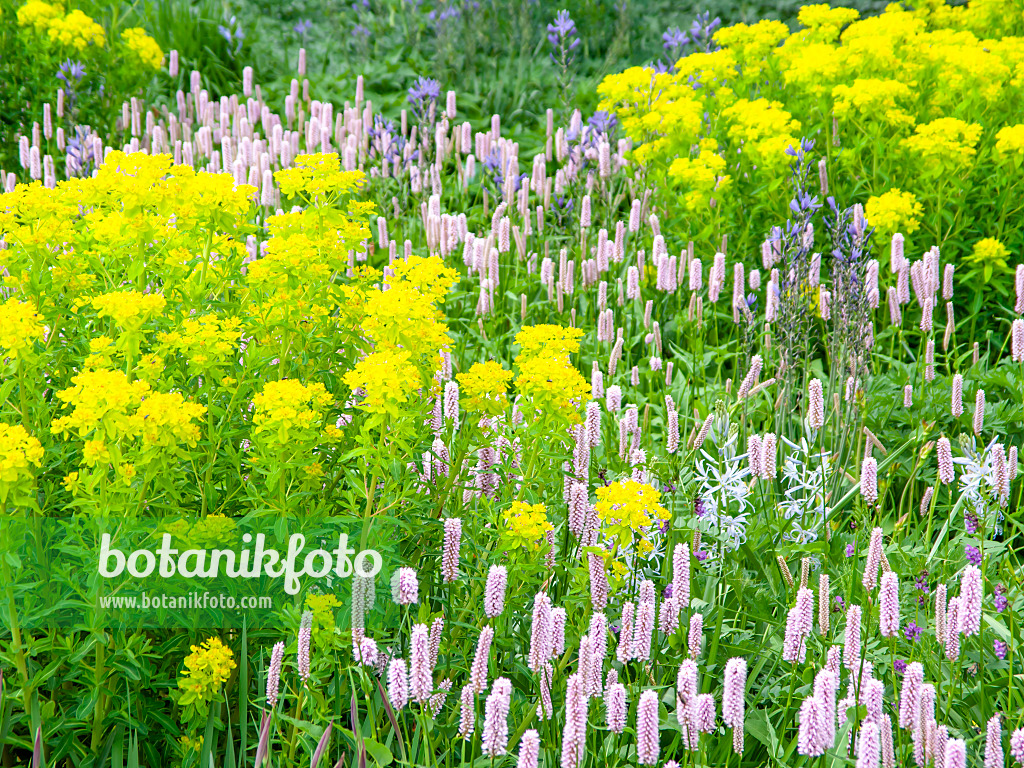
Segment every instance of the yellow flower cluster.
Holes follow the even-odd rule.
[[[137,330],[148,320],[162,311],[166,305],[164,297],[159,294],[148,294],[133,290],[108,293],[91,299],[91,304],[97,311],[100,317],[111,317],[118,326],[127,331]]]
[[[1008,271],[1007,257],[1011,254],[1002,242],[994,238],[985,238],[976,242],[970,254],[966,256],[966,261],[974,269],[979,271],[984,281],[988,282],[995,273]]]
[[[693,225],[694,234],[714,227],[749,227],[744,208],[722,205],[722,192],[761,195],[783,176],[792,160],[785,152],[801,136],[818,137],[817,153],[830,144],[840,148],[837,160],[867,185],[866,194],[879,196],[894,185],[923,199],[936,190],[935,178],[965,173],[994,154],[998,162],[1024,164],[1024,129],[1016,130],[1020,112],[1012,107],[1024,98],[1024,22],[1018,0],[972,0],[966,5],[949,5],[941,0],[920,0],[912,10],[893,2],[884,13],[861,19],[857,10],[820,4],[803,6],[797,15],[802,28],[790,34],[778,21],[734,25],[715,32],[718,51],[693,53],[676,62],[673,72],[658,75],[653,68],[634,68],[606,77],[598,88],[601,109],[615,111],[633,145],[632,158],[676,192],[685,210],[707,217],[730,216],[733,220],[712,225],[706,218]],[[986,187],[979,200],[1000,187],[1000,178],[984,175]]]
[[[46,31],[51,21],[60,18],[63,14],[63,7],[59,4],[43,2],[39,0],[31,0],[18,9],[16,16],[18,25],[22,27],[31,27],[35,33],[42,33]]]
[[[202,417],[206,410],[204,406],[187,402],[180,393],[153,392],[150,384],[141,380],[129,381],[123,371],[103,369],[79,373],[72,380],[73,386],[56,392],[57,398],[73,409],[70,414],[54,419],[51,425],[51,432],[67,438],[71,432],[84,441],[83,460],[88,467],[111,461],[110,446],[125,438],[140,438],[142,450],[173,447],[182,442],[194,447],[199,436],[199,428],[192,420]],[[147,460],[156,454],[150,451],[142,457]]]
[[[894,188],[879,196],[870,196],[865,207],[865,215],[868,222],[882,236],[887,237],[897,232],[908,234],[918,230],[920,223],[919,218],[923,213],[923,207],[917,200],[914,194]]]
[[[70,12],[67,16],[54,18],[48,22],[47,33],[49,39],[66,48],[70,47],[79,53],[83,52],[91,45],[101,48],[105,46],[105,33],[103,28],[90,17],[81,11],[76,9]]]
[[[274,175],[283,196],[299,196],[312,203],[333,201],[339,196],[357,190],[365,177],[361,171],[340,171],[340,157],[337,153],[317,154],[296,156],[293,167],[277,171]]]
[[[933,175],[956,171],[969,162],[976,153],[976,147],[981,134],[982,126],[951,117],[944,117],[916,127],[915,134],[901,141],[901,145],[923,161],[925,169]]]
[[[16,359],[30,349],[34,342],[42,337],[44,330],[41,317],[32,302],[12,298],[0,305],[0,349],[5,357]]]
[[[40,467],[44,452],[40,441],[29,433],[22,425],[0,423],[0,488],[32,477],[30,464]]]
[[[514,501],[511,506],[504,514],[504,529],[502,534],[510,549],[522,548],[527,549],[537,549],[548,531],[554,530],[552,524],[547,520],[545,504],[538,504],[530,505],[520,501]]]
[[[242,329],[242,321],[236,317],[219,318],[213,314],[207,314],[197,318],[188,318],[183,321],[179,330],[160,334],[158,340],[165,351],[179,353],[185,356],[190,367],[197,369],[211,368],[225,363],[238,347]]]
[[[400,406],[408,401],[420,384],[420,370],[410,363],[410,353],[406,350],[393,348],[379,351],[370,354],[357,363],[353,369],[345,373],[343,380],[353,391],[358,389],[364,393],[359,406],[371,413],[382,414],[389,414],[396,418],[401,414]]]
[[[467,372],[457,374],[463,406],[470,412],[481,412],[492,417],[504,411],[508,404],[506,391],[513,374],[494,360],[472,365]]]
[[[521,348],[520,359],[542,356],[566,356],[579,352],[579,343],[584,333],[581,329],[547,324],[532,326],[523,326],[516,336],[515,341]]]
[[[310,431],[318,431],[322,422],[325,408],[334,401],[321,382],[305,385],[295,379],[267,382],[262,391],[253,398],[255,413],[253,419],[255,437],[265,435],[268,441],[282,446],[309,437]]]
[[[155,40],[151,37],[142,28],[129,28],[122,32],[121,37],[125,45],[134,55],[140,61],[146,66],[155,70],[162,68],[164,61],[164,55],[162,50]]]
[[[212,700],[236,667],[231,650],[217,636],[208,639],[198,646],[191,646],[192,653],[185,659],[183,673],[178,685],[183,693],[178,703],[183,706],[194,703],[204,703]]]
[[[623,543],[630,541],[635,534],[644,539],[644,530],[656,522],[669,519],[669,513],[660,503],[660,492],[651,486],[632,479],[625,479],[598,488],[596,492],[598,502],[594,505],[600,518]]]
[[[342,606],[335,595],[330,593],[322,594],[308,593],[305,599],[305,608],[312,613],[314,629],[324,628],[333,629],[335,625],[335,618],[334,609]]]

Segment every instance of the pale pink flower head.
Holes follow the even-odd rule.
[[[825,420],[825,414],[822,381],[816,379],[812,379],[808,387],[809,395],[808,420],[812,429],[817,430],[823,427]]]
[[[684,542],[676,544],[673,553],[673,572],[672,595],[678,602],[680,609],[689,607],[690,601],[690,580],[691,576],[690,549],[688,544]]]
[[[1024,765],[1024,729],[1015,729],[1010,738],[1010,753],[1016,763],[1020,765]]]
[[[862,724],[858,740],[856,768],[879,768],[881,753],[881,740],[878,725],[871,722],[866,722]]]
[[[823,704],[816,696],[810,696],[804,700],[799,711],[799,721],[797,750],[799,754],[810,757],[816,757],[824,754],[828,747],[827,742],[827,713]]]
[[[746,660],[741,657],[733,657],[727,663],[725,669],[722,708],[722,720],[728,726],[742,731],[745,717],[745,695],[747,668]]]
[[[862,578],[862,584],[868,593],[876,587],[883,551],[883,537],[884,533],[881,527],[872,528]]]
[[[877,465],[877,460],[873,457],[868,457],[863,460],[861,468],[860,488],[861,494],[868,505],[873,506],[878,498]]]
[[[397,570],[392,580],[393,594],[394,602],[400,605],[409,605],[418,602],[418,578],[415,570],[408,567],[402,567]]]
[[[1005,759],[1002,744],[1002,732],[1000,718],[1000,714],[996,713],[987,721],[986,736],[986,743],[984,761],[985,768],[1003,768]]]
[[[624,730],[627,718],[627,694],[625,686],[617,682],[607,684],[605,691],[606,723],[609,730],[620,735]],[[610,671],[608,679],[612,677]]]
[[[950,739],[946,744],[944,764],[944,768],[966,768],[966,744],[964,740],[960,739]]]
[[[976,435],[980,435],[984,425],[985,403],[985,393],[983,389],[979,389],[976,394],[976,399],[974,416],[973,421],[973,430]]]
[[[636,730],[637,734],[637,760],[640,765],[652,766],[657,764],[660,749],[659,702],[657,692],[650,690],[642,692],[638,705]]]
[[[936,444],[936,455],[938,466],[938,476],[940,481],[946,486],[955,479],[955,474],[950,441],[945,436],[939,438]]]
[[[442,578],[444,583],[453,583],[458,577],[458,569],[462,530],[462,521],[458,518],[449,518],[444,521],[444,534],[442,558]]]
[[[698,694],[693,701],[692,708],[694,710],[697,729],[702,733],[709,734],[714,732],[716,725],[716,706],[714,696],[710,693],[706,694]]]
[[[485,703],[485,714],[482,732],[482,753],[487,756],[494,757],[506,754],[508,745],[508,716],[511,702],[512,684],[507,678],[498,678],[494,682]]]
[[[880,590],[880,608],[879,629],[882,636],[887,638],[894,637],[898,634],[900,624],[899,607],[899,580],[895,572],[890,571],[882,575]]]
[[[946,627],[945,650],[946,658],[951,661],[955,660],[959,657],[960,647],[960,625],[961,599],[959,596],[950,599],[946,613]]]
[[[903,676],[903,680],[899,704],[899,727],[904,728],[915,728],[921,706],[921,689],[923,685],[924,675],[923,665],[919,662],[913,662],[908,664]]]
[[[961,374],[954,374],[951,389],[951,413],[954,418],[959,418],[963,413],[962,395],[963,393],[963,378]]]
[[[520,749],[517,764],[517,768],[537,768],[539,759],[540,747],[540,738],[537,730],[533,729],[529,729],[523,733],[520,743]]]
[[[703,637],[703,615],[700,613],[694,613],[690,619],[688,639],[688,650],[691,657],[696,659],[700,656]]]
[[[846,668],[854,671],[858,669],[860,665],[861,633],[861,622],[862,610],[860,605],[851,605],[847,611],[845,631],[845,641],[843,655],[843,663]]]
[[[430,662],[430,650],[429,629],[426,624],[415,624],[412,629],[411,637],[410,668],[409,681],[411,698],[421,704],[428,700],[432,692],[433,684],[432,680],[433,668]]]
[[[388,697],[391,704],[395,709],[403,709],[409,701],[409,694],[408,671],[405,661],[401,659],[393,659],[389,664],[387,677],[388,683]]]
[[[488,574],[484,595],[484,612],[490,618],[494,618],[501,614],[504,608],[505,599],[508,577],[507,567],[492,564]]]
[[[960,632],[966,636],[972,636],[980,633],[983,595],[983,584],[981,571],[975,565],[967,565],[961,578],[960,597],[960,609],[959,626]]]

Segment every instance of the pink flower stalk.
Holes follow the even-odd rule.
[[[1024,320],[1018,318],[1013,321],[1011,328],[1011,357],[1014,362],[1024,362]]]
[[[512,686],[510,681],[506,678],[498,678],[494,682],[485,703],[485,713],[482,731],[482,740],[481,751],[485,756],[496,757],[506,754],[508,738],[508,717],[511,700]]]
[[[806,653],[806,646],[804,642],[804,637],[800,630],[802,609],[799,603],[790,609],[787,616],[787,622],[782,655],[783,660],[792,663],[803,663]]]
[[[897,293],[896,287],[889,287],[887,291],[887,298],[891,323],[893,325],[900,326],[902,322],[902,315]]]
[[[946,635],[946,616],[947,586],[944,584],[940,584],[936,587],[934,606],[935,604],[935,636],[938,642],[944,643]]]
[[[819,577],[818,606],[818,624],[819,632],[823,635],[827,635],[830,628],[830,611],[831,607],[830,590],[830,580],[828,575],[821,573]]]
[[[694,440],[694,450],[700,449],[700,448],[709,435],[714,419],[714,414],[709,414],[703,423]]]
[[[637,608],[636,621],[632,646],[633,658],[643,661],[650,660],[654,626],[656,618],[656,606],[654,600],[641,600]]]
[[[756,383],[762,369],[763,363],[762,359],[760,355],[754,355],[751,360],[750,368],[742,382],[737,393],[737,399],[742,400],[747,396],[752,386]]]
[[[747,439],[747,452],[748,464],[751,476],[759,479],[762,475],[762,469],[761,462],[763,449],[761,439],[756,435],[750,435]]]
[[[457,381],[449,381],[445,384],[444,393],[444,416],[446,420],[451,422],[457,431],[459,424],[459,387]]]
[[[760,463],[763,478],[770,480],[777,478],[777,436],[773,433],[769,433],[764,435],[762,442],[762,454]]]
[[[883,529],[880,527],[875,527],[872,531],[867,552],[862,579],[862,584],[865,590],[869,592],[873,590],[877,584],[878,574],[882,558],[883,550]]]
[[[551,601],[545,592],[538,592],[535,597],[531,633],[531,641],[528,660],[529,669],[534,672],[539,672],[552,655],[553,641],[551,630]]]
[[[418,578],[415,570],[407,567],[403,567],[398,569],[396,577],[393,580],[393,592],[394,602],[400,605],[409,605],[418,602]]]
[[[278,642],[272,647],[271,657],[266,680],[266,698],[267,708],[272,711],[275,707],[279,696],[279,689],[281,670],[285,650],[285,646],[284,642]]]
[[[617,659],[620,663],[624,663],[636,657],[633,647],[633,620],[635,607],[632,602],[625,602],[622,608],[619,631],[619,642],[617,650]]]
[[[432,718],[436,719],[440,713],[442,709],[453,684],[450,679],[444,679],[438,685],[438,692],[429,698],[429,708]]]
[[[517,764],[517,768],[537,768],[538,766],[540,747],[540,738],[537,730],[533,729],[527,729],[523,735],[520,744],[520,749]]]
[[[961,374],[957,373],[953,378],[951,392],[951,413],[954,418],[959,418],[963,413],[962,395],[963,391],[963,378]]]
[[[691,719],[695,721],[696,727],[700,733],[708,734],[713,733],[716,727],[716,706],[713,694],[698,694],[694,699],[691,705],[694,713]]]
[[[874,505],[878,498],[877,473],[877,461],[872,456],[864,459],[861,469],[860,487],[862,495],[869,506]]]
[[[797,749],[799,754],[810,757],[815,757],[823,755],[828,747],[826,743],[827,729],[826,722],[827,714],[821,701],[816,696],[810,696],[804,700],[799,712],[799,723]]]
[[[960,650],[960,627],[961,597],[955,597],[949,600],[946,616],[946,625],[945,652],[947,660],[953,661],[958,658]]]
[[[980,630],[983,595],[983,585],[981,572],[976,566],[967,565],[961,578],[959,630],[964,635],[969,637],[978,634]]]
[[[675,454],[679,446],[679,429],[678,412],[674,409],[669,409],[667,416],[667,426],[666,449],[669,454]]]
[[[594,658],[599,668],[601,667],[608,653],[608,620],[606,615],[602,612],[592,612],[589,628],[589,632],[592,642],[592,650]],[[599,685],[597,690],[600,691]]]
[[[411,638],[410,663],[410,673],[409,678],[411,698],[418,703],[424,703],[429,699],[433,689],[432,674],[433,670],[430,661],[430,631],[426,624],[415,624],[412,629]]]
[[[470,672],[470,685],[475,693],[482,693],[486,691],[490,648],[494,635],[494,628],[486,625],[481,631],[477,645],[474,660]]]
[[[637,736],[637,759],[639,764],[643,765],[652,766],[657,764],[660,749],[659,736],[659,702],[657,692],[650,690],[642,692],[638,705],[636,730]]]
[[[976,399],[974,416],[973,421],[973,430],[976,435],[980,435],[983,428],[985,408],[985,393],[983,389],[979,389],[976,394]]]
[[[685,725],[686,713],[686,708],[698,692],[698,675],[699,671],[696,662],[691,659],[686,659],[681,664],[677,674],[677,715],[680,725]]]
[[[813,378],[809,384],[809,400],[808,417],[809,423],[812,429],[817,430],[823,427],[825,419],[824,403],[822,381]]]
[[[913,404],[913,385],[909,384],[904,386],[903,394],[904,392],[903,404],[905,408],[910,408]]]
[[[306,611],[302,615],[300,628],[297,641],[297,665],[299,674],[303,682],[308,681],[310,674],[310,649],[312,626],[312,612]]]
[[[589,696],[593,688],[600,686],[601,669],[596,667],[593,650],[592,638],[588,635],[583,635],[580,639],[577,667],[585,694]],[[597,681],[595,686],[595,676]]]
[[[605,570],[604,558],[592,551],[588,556],[591,601],[595,610],[604,610],[608,603],[608,595],[610,587]]]
[[[1024,765],[1024,729],[1015,729],[1010,738],[1010,753],[1016,763],[1020,765]]]
[[[605,693],[606,723],[609,730],[620,735],[624,730],[627,718],[627,692],[625,686],[618,682],[606,684]],[[609,674],[609,680],[614,671],[613,669]]]
[[[873,678],[862,681],[862,702],[866,707],[866,719],[879,725],[881,725],[884,707],[884,700],[885,684],[876,679]]]
[[[568,504],[569,509],[568,516],[568,526],[573,535],[580,537],[583,532],[587,515],[589,503],[587,485],[580,482],[572,482],[570,486]]]
[[[460,696],[460,717],[459,734],[462,738],[467,739],[472,735],[475,729],[475,692],[471,683],[463,687]]]
[[[540,701],[536,709],[537,716],[543,720],[549,720],[553,717],[554,710],[551,697],[551,683],[553,675],[553,667],[551,663],[547,662],[540,674]]]
[[[443,583],[451,583],[457,580],[462,531],[462,521],[458,518],[449,518],[444,521],[444,536],[441,568]]]
[[[587,708],[589,699],[584,690],[580,675],[577,673],[570,676],[567,683],[566,702],[566,720],[563,732],[561,760],[561,768],[577,768],[585,756],[586,746]]]
[[[700,259],[696,258],[691,260],[689,270],[689,280],[688,287],[691,292],[695,291],[698,292],[702,290],[703,283],[702,280],[702,264]]]
[[[858,741],[856,768],[880,768],[881,740],[877,723],[867,722],[862,725]]]
[[[936,454],[938,466],[938,476],[941,483],[947,485],[955,480],[955,475],[951,449],[951,445],[949,439],[943,436],[939,438],[936,444]]]
[[[587,439],[591,447],[596,447],[601,442],[601,411],[599,402],[593,400],[587,403],[586,412],[586,418],[585,422]]]
[[[584,195],[581,204],[581,214],[580,223],[581,227],[586,228],[591,227],[591,200],[590,195]]]
[[[680,609],[688,608],[690,603],[691,555],[689,544],[684,542],[676,544],[673,553],[673,570],[672,595],[678,602]]]
[[[848,609],[846,617],[845,636],[845,641],[843,653],[843,663],[846,668],[855,672],[859,669],[860,663],[861,637],[861,622],[862,610],[860,605],[851,605]]]
[[[884,715],[882,719],[881,734],[881,760],[883,768],[896,768],[893,738],[893,731],[891,719],[889,715]],[[940,768],[937,764],[935,768]]]
[[[671,635],[677,632],[679,625],[679,604],[675,597],[670,597],[663,600],[659,611],[658,626],[660,631],[666,635]]]
[[[1019,315],[1024,313],[1024,264],[1016,266],[1015,277],[1015,293],[1016,291],[1015,313]]]
[[[567,614],[565,608],[561,607],[554,607],[552,610],[552,627],[553,649],[553,656],[561,656],[565,651],[565,630]]]
[[[609,412],[618,412],[621,408],[621,388],[617,385],[611,385],[606,390],[605,401],[606,407]]]
[[[966,745],[964,740],[960,739],[950,739],[946,745],[944,764],[944,768],[966,768]]]
[[[688,638],[688,650],[691,657],[695,659],[700,656],[703,637],[703,615],[700,613],[694,613],[690,619]]]
[[[722,707],[722,719],[726,725],[738,731],[743,732],[745,713],[745,704],[744,700],[746,683],[747,667],[745,659],[741,657],[735,657],[728,660],[725,668]],[[739,751],[742,751],[742,743]]]
[[[821,703],[825,715],[824,722],[823,740],[827,749],[834,746],[836,726],[836,712],[837,706],[836,697],[839,677],[826,667],[821,670],[816,674],[814,682],[814,696]],[[839,646],[834,646],[837,650]]]
[[[911,662],[907,667],[904,673],[899,705],[899,726],[904,729],[916,727],[921,706],[921,689],[923,685],[924,671],[921,662]]]
[[[900,626],[899,605],[899,580],[895,572],[890,571],[882,575],[879,596],[880,602],[879,629],[882,637],[896,637]]]
[[[484,593],[484,612],[490,618],[495,618],[503,612],[508,576],[507,568],[503,566],[492,565],[489,571]]]
[[[355,661],[363,665],[370,666],[375,666],[379,658],[379,650],[375,641],[370,638],[362,637],[357,641],[353,640],[353,654]]]
[[[397,711],[404,708],[409,701],[409,687],[407,666],[403,659],[393,659],[390,663],[388,669],[388,697],[391,704]]]
[[[985,768],[1002,768],[1005,760],[1002,745],[1002,732],[1001,728],[1000,715],[997,713],[987,721],[986,736],[986,742],[984,764]]]

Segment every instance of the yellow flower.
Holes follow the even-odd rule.
[[[982,126],[955,118],[945,117],[917,126],[914,135],[902,140],[900,144],[924,162],[925,167],[932,175],[937,176],[943,173],[956,171],[971,160],[976,153],[975,147],[981,135]]]
[[[508,385],[513,376],[512,372],[505,369],[497,361],[488,361],[483,363],[475,363],[466,373],[459,373],[456,377],[460,385],[463,405],[469,412],[482,412],[493,417],[504,411],[508,403],[506,393]]]
[[[865,209],[865,216],[869,224],[882,236],[886,238],[896,232],[911,234],[919,228],[919,217],[923,215],[923,206],[917,200],[915,195],[909,192],[903,192],[896,187],[879,196],[872,196],[868,199]]]
[[[54,18],[50,20],[47,31],[49,38],[64,47],[70,47],[81,53],[91,45],[101,48],[105,46],[105,33],[103,27],[81,11],[76,9],[63,18]]]
[[[18,25],[24,27],[32,27],[37,34],[45,31],[52,20],[59,18],[63,15],[63,9],[61,5],[54,3],[41,2],[40,0],[30,0],[25,5],[18,9],[16,16]]]
[[[121,36],[127,48],[145,65],[152,69],[157,70],[163,67],[164,57],[163,52],[155,40],[151,37],[141,28],[130,28],[123,31]]]
[[[730,181],[730,177],[724,174],[726,163],[723,157],[717,153],[717,142],[713,139],[703,139],[700,144],[698,154],[694,157],[682,157],[674,159],[668,171],[669,176],[679,182],[685,190],[684,199],[686,208],[691,211],[695,211],[708,205],[713,192],[726,188]]]
[[[335,621],[334,609],[342,606],[334,594],[330,593],[324,594],[308,593],[305,599],[305,608],[313,614],[314,628],[334,629]]]
[[[33,303],[12,298],[0,305],[0,349],[5,357],[16,359],[23,357],[26,351],[30,350],[35,340],[42,338],[44,331],[41,315],[37,311]]]
[[[576,328],[542,324],[535,326],[523,326],[516,336],[515,341],[521,348],[520,359],[536,357],[541,355],[550,356],[559,356],[573,354],[579,351],[579,341],[583,335],[583,330]]]
[[[1001,128],[997,133],[995,148],[998,157],[1002,160],[1010,159],[1019,165],[1024,155],[1024,123]]]
[[[185,668],[179,681],[179,687],[183,693],[178,704],[185,705],[195,702],[204,703],[213,699],[236,666],[231,649],[226,647],[219,638],[213,637],[208,639],[199,646],[191,646],[192,653],[184,660]]]
[[[401,414],[399,406],[406,402],[419,385],[420,377],[418,369],[409,363],[409,352],[401,349],[385,349],[369,355],[357,363],[355,367],[344,375],[343,380],[353,391],[360,390],[363,398],[358,406],[372,413],[384,414],[388,413],[397,419]]]
[[[255,437],[265,435],[266,440],[284,446],[297,440],[309,439],[310,433],[318,430],[323,418],[323,410],[334,401],[322,383],[318,382],[307,385],[293,379],[267,382],[262,391],[254,397],[255,413],[253,419]]]
[[[898,107],[898,100],[909,101],[913,95],[909,86],[899,81],[873,78],[857,78],[852,85],[843,84],[837,85],[832,92],[834,102],[834,115],[839,118],[852,118],[898,127],[912,126],[915,121],[913,116]]]
[[[505,526],[502,535],[508,543],[509,549],[523,548],[528,549],[536,549],[543,540],[547,532],[553,530],[553,525],[547,520],[545,504],[530,505],[520,501],[514,501],[509,509],[505,510],[504,517]]]
[[[282,194],[286,196],[300,195],[311,201],[326,201],[342,194],[354,191],[362,184],[365,176],[362,171],[340,171],[340,157],[337,153],[298,155],[294,160],[293,167],[277,171],[274,175]]]
[[[581,405],[590,393],[590,387],[576,368],[569,363],[567,358],[562,356],[553,358],[529,357],[523,361],[521,354],[516,363],[520,371],[516,381],[516,388],[523,398],[523,411],[531,410],[541,415],[566,419],[571,423],[579,423],[580,417],[579,412]]]
[[[760,64],[769,54],[789,33],[788,27],[780,21],[762,20],[752,25],[741,23],[723,28],[714,33],[713,38],[721,47],[732,49],[737,55],[738,60],[743,66],[754,67],[760,72]]]
[[[971,253],[966,257],[966,261],[970,264],[973,270],[978,270],[986,284],[995,273],[1008,271],[1007,257],[1011,254],[1005,245],[995,238],[985,238],[976,242]]]
[[[100,317],[110,316],[117,325],[126,330],[136,330],[149,319],[162,311],[166,305],[166,301],[161,294],[148,294],[133,290],[108,293],[91,299],[91,304],[97,311]]]
[[[644,539],[644,530],[658,521],[668,520],[669,512],[660,505],[660,492],[651,486],[631,479],[617,481],[607,486],[599,487],[596,492],[598,500],[595,506],[600,518],[624,544],[637,534]]]
[[[11,484],[32,478],[32,471],[30,465],[41,466],[43,451],[40,441],[29,433],[22,425],[0,423],[0,485]]]
[[[233,356],[239,344],[242,330],[242,321],[236,317],[219,318],[213,314],[207,314],[197,318],[186,318],[178,331],[159,334],[158,340],[165,351],[173,351],[182,354],[191,368],[204,369],[221,365]]]
[[[815,4],[802,7],[798,13],[798,21],[808,29],[808,34],[802,39],[813,39],[819,42],[830,43],[838,39],[841,29],[859,18],[859,13],[856,9],[832,7],[827,4]]]

